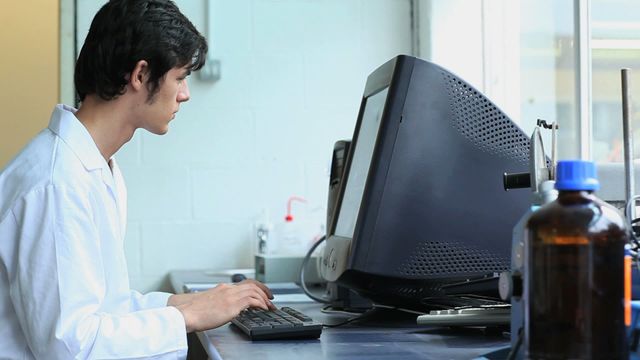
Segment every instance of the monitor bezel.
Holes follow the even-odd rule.
[[[349,242],[346,263],[347,268],[352,267],[354,261],[353,255],[366,256],[368,249],[359,250],[359,246],[364,246],[363,241],[358,241],[357,237],[371,235],[361,233],[367,229],[363,221],[376,219],[378,207],[374,205],[380,203],[386,175],[373,177],[371,175],[377,173],[380,164],[389,163],[393,150],[393,144],[401,119],[404,102],[409,85],[410,74],[404,74],[412,71],[413,58],[400,55],[377,68],[367,79],[349,152],[347,156],[344,173],[342,177],[337,198],[335,203],[333,220],[327,236],[340,243]],[[340,236],[335,234],[344,195],[353,159],[354,151],[358,144],[358,140],[366,106],[368,99],[387,88],[389,89],[383,106],[383,110],[371,160],[357,216],[353,234],[351,238]],[[368,232],[374,233],[376,226],[370,226]],[[390,119],[398,119],[398,121],[390,121]],[[396,101],[399,97],[403,101]],[[390,125],[394,128],[387,129]]]

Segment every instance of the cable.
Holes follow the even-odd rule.
[[[373,307],[376,308],[388,309],[395,310],[417,315],[424,315],[427,313],[423,312],[409,309],[392,306],[383,305],[379,304],[373,304]]]
[[[378,304],[374,304],[373,307],[363,313],[360,313],[359,315],[346,320],[340,323],[331,325],[323,324],[324,327],[331,328],[341,326],[352,322],[361,320],[382,309],[395,310],[409,313],[413,315],[423,315],[426,313],[408,309],[391,306],[382,305]],[[320,311],[324,313],[329,313],[346,314],[351,315],[355,313],[345,311],[333,310],[328,310],[331,306],[326,306]]]
[[[364,319],[365,318],[378,311],[380,309],[375,307],[374,307],[359,315],[351,318],[339,323],[330,325],[326,324],[323,324],[323,327],[329,328],[333,328],[345,325],[352,322]]]
[[[307,296],[316,301],[322,303],[327,304],[331,304],[328,300],[318,297],[312,294],[308,289],[306,285],[304,275],[306,266],[311,256],[315,250],[320,244],[326,240],[326,234],[320,238],[316,242],[309,250],[305,256],[302,262],[299,274],[300,285],[303,291]]]
[[[326,240],[326,235],[324,235],[318,239],[314,245],[309,250],[304,257],[301,265],[299,277],[300,285],[304,293],[312,299],[318,302],[326,304],[331,304],[331,302],[325,299],[313,295],[307,288],[304,275],[306,266],[313,253],[318,246]],[[373,307],[365,312],[339,323],[330,325],[324,323],[322,327],[331,328],[338,327],[356,321],[360,320],[370,315],[380,308]],[[330,306],[325,306],[320,311],[324,313],[338,313],[352,315],[353,313],[345,311],[332,310],[328,310]]]
[[[365,312],[359,312],[343,310],[338,310],[332,309],[332,305],[326,305],[328,306],[324,306],[321,310],[322,313],[331,314],[351,315],[360,315],[364,313]]]

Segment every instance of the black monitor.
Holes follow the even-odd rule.
[[[438,65],[412,57],[401,55],[383,64],[368,77],[353,138],[334,206],[321,266],[322,276],[329,281],[348,288],[377,303],[395,306],[437,308],[464,305],[472,299],[498,299],[497,274],[510,268],[512,228],[529,207],[529,192],[505,191],[502,183],[503,173],[528,172],[529,138],[497,106],[466,82]]]

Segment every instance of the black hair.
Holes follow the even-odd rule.
[[[138,61],[145,60],[148,64],[149,75],[147,85],[150,94],[149,99],[157,92],[160,82],[167,72],[175,67],[188,67],[188,70],[198,70],[204,65],[208,47],[205,39],[171,0],[110,0],[96,14],[91,24],[89,32],[76,62],[74,79],[77,95],[82,102],[88,94],[96,94],[104,100],[110,100],[125,93],[128,80],[127,76],[132,72]]]

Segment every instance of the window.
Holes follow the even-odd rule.
[[[523,0],[521,4],[520,13],[516,15],[520,18],[520,85],[521,125],[530,135],[538,119],[543,119],[549,122],[555,122],[559,125],[558,138],[558,158],[562,159],[579,157],[579,138],[580,130],[576,108],[577,108],[576,78],[577,60],[574,44],[575,33],[573,23],[574,9],[572,0]],[[542,131],[546,154],[551,155],[551,139],[550,131]]]
[[[558,159],[589,157],[598,162],[622,161],[622,131],[621,68],[630,68],[631,119],[634,136],[634,156],[640,159],[640,22],[636,19],[640,11],[640,2],[635,0],[486,0],[481,2],[464,0],[426,1],[428,9],[422,13],[421,36],[429,40],[421,41],[424,57],[455,72],[476,86],[506,112],[530,135],[538,119],[557,122],[559,126],[558,139]],[[550,155],[551,137],[550,131],[542,131],[546,151]],[[582,18],[586,20],[582,29],[576,26]],[[586,70],[579,74],[580,62],[585,65]],[[578,45],[582,45],[585,51],[579,52]]]
[[[621,68],[630,68],[629,75],[631,105],[630,116],[635,158],[640,158],[640,24],[637,19],[640,12],[640,3],[636,0],[592,0],[591,5],[592,90],[592,114],[593,134],[592,151],[594,160],[605,162],[619,162],[623,161]]]

